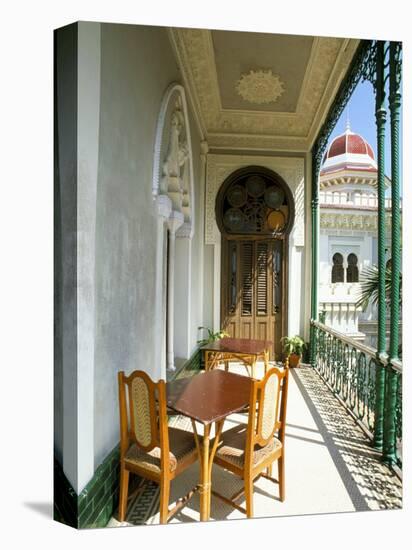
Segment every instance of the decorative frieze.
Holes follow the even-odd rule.
[[[321,213],[320,218],[320,228],[323,229],[356,230],[360,230],[372,232],[377,232],[378,226],[378,218],[376,213],[372,214],[364,214],[344,213],[334,212],[332,213]],[[390,216],[387,216],[386,222],[387,226],[390,226]]]

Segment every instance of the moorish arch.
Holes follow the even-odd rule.
[[[155,316],[157,333],[159,337],[156,363],[160,366],[160,374],[165,377],[165,364],[169,370],[174,370],[176,357],[187,359],[190,353],[190,307],[191,285],[191,246],[194,229],[194,218],[193,165],[191,139],[187,103],[184,88],[179,84],[174,83],[169,86],[163,97],[159,112],[155,139],[152,190],[158,218],[157,247],[156,294]],[[174,304],[179,304],[178,312]]]
[[[281,359],[281,337],[286,335],[288,302],[287,297],[288,265],[288,237],[294,223],[295,209],[293,195],[288,185],[278,173],[261,166],[247,166],[230,174],[222,184],[216,198],[215,208],[216,220],[222,237],[221,255],[221,326],[233,337],[267,340],[273,341],[272,358]]]

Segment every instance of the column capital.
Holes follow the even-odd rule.
[[[178,229],[176,235],[177,238],[192,238],[193,234],[192,231],[192,227],[191,223],[188,222],[184,222]]]
[[[172,211],[172,202],[170,198],[166,195],[165,194],[161,194],[156,197],[156,201],[157,215],[162,218],[167,219],[170,215]]]
[[[172,210],[167,221],[168,226],[170,233],[174,236],[177,230],[183,225],[184,221],[184,217],[183,213],[175,210]]]

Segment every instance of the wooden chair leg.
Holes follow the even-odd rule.
[[[272,464],[271,464],[266,468],[266,472],[268,476],[272,477]]]
[[[285,499],[285,481],[284,460],[284,456],[283,454],[279,457],[278,462],[278,468],[279,490],[280,500],[283,502]]]
[[[253,515],[253,480],[250,476],[249,478],[245,478],[245,489],[246,509],[247,517],[252,519]]]
[[[160,482],[160,524],[166,524],[168,519],[168,510],[170,491],[170,479],[162,478]]]
[[[129,471],[121,464],[120,471],[120,481],[119,504],[119,521],[121,522],[125,521],[126,512],[127,506],[128,490],[129,480]]]

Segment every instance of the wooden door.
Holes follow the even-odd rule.
[[[283,334],[283,327],[285,306],[284,285],[285,276],[284,253],[285,241],[280,239],[237,239],[223,238],[222,249],[222,299],[221,303],[222,327],[233,337],[268,340],[274,341],[274,346],[271,352],[271,359],[281,359],[280,339]]]

